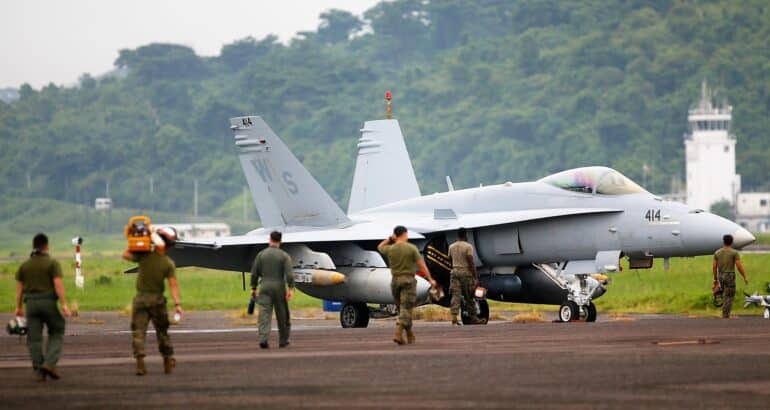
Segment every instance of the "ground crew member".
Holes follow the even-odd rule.
[[[400,345],[404,344],[403,332],[406,331],[407,338],[406,342],[410,344],[415,342],[415,337],[412,331],[412,313],[416,303],[416,280],[415,275],[418,270],[425,273],[426,279],[430,282],[432,287],[436,288],[436,283],[431,276],[429,271],[416,246],[408,242],[408,233],[406,228],[402,226],[396,226],[391,236],[381,242],[378,246],[378,250],[387,257],[392,274],[391,289],[395,303],[399,310],[399,317],[396,324],[396,330],[393,341]]]
[[[290,327],[290,314],[288,302],[293,297],[294,283],[294,277],[291,258],[289,254],[280,249],[282,234],[276,230],[270,233],[269,246],[258,253],[253,264],[251,272],[251,279],[252,297],[256,297],[259,307],[258,330],[260,348],[269,349],[268,339],[271,328],[272,313],[275,312],[279,333],[279,348],[284,348],[289,345]]]
[[[45,381],[47,376],[57,381],[60,377],[56,367],[62,349],[65,321],[57,307],[57,299],[61,306],[61,310],[67,318],[71,315],[66,300],[60,264],[48,255],[49,246],[47,236],[41,232],[33,237],[33,250],[29,259],[20,266],[15,277],[17,282],[16,299],[16,316],[26,316],[28,330],[27,341],[33,368],[38,381]],[[45,353],[42,352],[43,325],[47,326],[48,338]],[[26,308],[22,308],[22,301]]]
[[[733,239],[733,235],[723,235],[723,247],[716,251],[714,255],[713,268],[712,266],[714,282],[720,284],[723,294],[722,318],[729,318],[736,290],[735,275],[735,268],[737,267],[745,283],[748,284],[748,280],[743,266],[741,261],[739,252],[732,247]]]
[[[467,242],[467,233],[465,228],[460,228],[457,232],[458,240],[449,247],[448,252],[452,263],[452,267],[450,279],[451,303],[450,311],[452,315],[452,325],[462,325],[460,317],[461,305],[464,305],[469,317],[470,324],[482,324],[485,322],[478,318],[474,301],[474,292],[478,278],[473,255],[473,247]]]
[[[150,320],[154,325],[159,351],[163,357],[164,373],[169,375],[177,363],[173,356],[174,351],[168,334],[169,322],[166,298],[164,296],[164,280],[168,281],[170,292],[174,301],[176,313],[182,314],[179,288],[175,273],[175,264],[169,257],[155,249],[149,252],[132,253],[127,250],[122,256],[126,259],[138,263],[138,274],[136,280],[136,288],[137,292],[132,304],[132,315],[131,322],[133,353],[136,360],[136,375],[142,376],[147,373],[144,361],[146,332]],[[155,232],[164,240],[166,249],[172,247],[177,238],[176,231],[172,228],[161,228]]]

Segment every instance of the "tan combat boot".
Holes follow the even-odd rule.
[[[459,316],[460,315],[453,315],[452,318],[452,325],[462,326],[462,322]]]
[[[145,367],[144,358],[138,357],[136,359],[136,373],[134,373],[138,376],[142,376],[146,374],[147,372]]]
[[[173,368],[175,367],[176,363],[175,359],[172,357],[164,357],[164,374],[168,374],[172,373]]]
[[[394,337],[393,336],[393,341],[399,345],[403,345],[405,342],[403,338],[403,330],[404,330],[403,326],[399,323],[397,323],[396,327],[396,331]]]
[[[407,343],[409,344],[413,344],[415,341],[415,336],[411,329],[407,329],[406,331],[407,339]]]

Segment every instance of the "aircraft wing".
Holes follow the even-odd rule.
[[[216,269],[245,272],[249,270],[257,252],[267,245],[270,231],[266,229],[260,229],[245,235],[224,237],[193,239],[186,241],[178,241],[168,254],[175,262],[178,267],[191,266],[198,266]],[[368,222],[363,222],[346,227],[314,229],[304,227],[287,227],[283,233],[282,244],[300,244],[334,242],[380,241],[392,234],[392,226],[379,225]],[[417,232],[411,232],[410,238],[423,240],[424,236]]]
[[[580,215],[618,213],[622,213],[623,209],[601,208],[551,208],[547,209],[536,209],[509,211],[456,214],[451,210],[436,210],[433,215],[423,215],[422,217],[410,218],[401,222],[411,230],[424,234],[454,230],[464,227],[470,229],[497,225],[501,225]],[[395,220],[395,216],[391,215],[389,219]]]

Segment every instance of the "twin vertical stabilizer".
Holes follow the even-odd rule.
[[[400,127],[397,120],[377,120],[365,122],[361,137],[358,143],[358,155],[348,209],[349,214],[394,202],[421,196],[420,191]]]
[[[336,226],[348,224],[349,220],[336,203],[297,159],[283,142],[259,116],[248,116],[232,118],[230,122],[242,167],[263,226],[269,228],[274,227],[297,226],[320,227]]]

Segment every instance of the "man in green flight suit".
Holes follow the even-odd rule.
[[[378,251],[387,257],[392,274],[391,289],[395,303],[399,310],[399,318],[396,324],[396,330],[393,341],[400,345],[404,344],[403,332],[406,331],[407,338],[406,343],[414,343],[415,337],[412,331],[412,314],[416,304],[416,280],[415,275],[418,270],[425,274],[425,278],[430,282],[433,288],[437,286],[428,269],[417,247],[409,242],[407,229],[403,226],[396,226],[391,236],[381,242],[378,246]]]
[[[732,248],[733,240],[733,235],[723,235],[723,246],[715,252],[712,269],[713,272],[714,282],[720,284],[723,294],[722,318],[730,318],[731,311],[736,289],[735,276],[735,268],[737,267],[745,283],[748,284],[748,280],[738,251]]]
[[[29,259],[20,266],[15,277],[17,282],[16,299],[16,316],[25,316],[25,310],[22,306],[22,301],[26,308],[26,318],[28,329],[27,342],[33,367],[38,381],[45,381],[47,376],[55,380],[61,378],[56,367],[62,349],[65,321],[57,306],[57,299],[61,305],[61,310],[68,318],[71,314],[67,305],[60,264],[48,255],[49,248],[48,239],[45,234],[39,233],[33,239],[33,251]],[[49,335],[45,353],[42,350],[43,334],[43,324],[47,327]]]
[[[284,348],[289,345],[290,327],[290,316],[288,301],[293,297],[294,283],[294,277],[291,258],[288,253],[280,249],[282,234],[277,231],[270,232],[269,246],[258,253],[253,264],[251,272],[251,279],[252,297],[256,297],[259,307],[258,330],[260,348],[269,349],[268,339],[271,328],[272,311],[275,310],[279,333],[279,348]]]
[[[164,280],[168,281],[176,312],[181,315],[183,311],[181,306],[178,282],[175,275],[175,263],[167,256],[156,249],[149,252],[132,253],[127,250],[123,253],[123,258],[138,263],[138,272],[136,280],[136,288],[137,292],[132,304],[132,314],[131,323],[133,354],[136,359],[136,375],[142,376],[147,373],[144,361],[145,353],[145,341],[149,320],[154,324],[159,351],[163,357],[164,369],[164,374],[170,374],[177,363],[173,356],[174,352],[168,333],[169,324],[167,301],[164,295]],[[155,231],[165,243],[165,249],[171,248],[177,238],[176,231],[172,228],[162,228]]]

